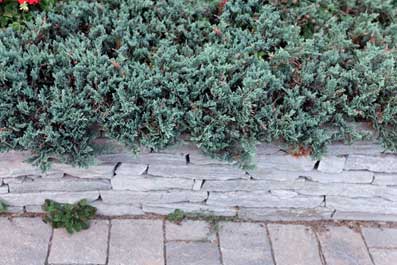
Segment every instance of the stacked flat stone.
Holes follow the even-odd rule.
[[[361,142],[352,145],[336,144],[329,146],[327,154],[319,161],[306,157],[293,157],[278,146],[270,144],[259,144],[257,150],[256,169],[245,171],[234,164],[209,158],[192,145],[187,143],[157,153],[143,152],[137,156],[122,152],[99,156],[97,164],[88,168],[77,168],[62,164],[54,164],[48,172],[44,173],[24,161],[30,156],[25,152],[9,152],[0,155],[0,200],[9,205],[10,212],[40,212],[42,203],[47,199],[71,203],[84,198],[97,207],[100,214],[112,216],[121,215],[168,214],[178,208],[186,212],[226,216],[237,216],[243,219],[260,220],[303,220],[338,219],[393,221],[397,220],[397,155],[383,152],[380,144]]]

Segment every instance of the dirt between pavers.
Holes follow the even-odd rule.
[[[361,227],[382,228],[397,228],[397,222],[379,221],[346,220],[317,220],[305,221],[299,220],[293,221],[267,221],[265,220],[261,221],[245,219],[241,219],[237,217],[206,216],[188,216],[182,220],[197,220],[206,221],[210,223],[228,222],[226,221],[235,222],[242,222],[251,223],[270,224],[303,225],[312,227],[316,231],[324,231],[330,226],[349,227],[349,228],[359,232]],[[112,216],[97,215],[94,219],[99,220],[127,220],[129,219],[134,220],[138,219],[149,220],[167,220],[167,216],[154,214],[147,214],[143,215],[134,215]],[[16,218],[27,218],[44,217],[46,213],[1,213],[0,217],[11,219]]]

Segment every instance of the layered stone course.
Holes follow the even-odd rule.
[[[385,152],[377,143],[362,142],[351,145],[337,144],[329,145],[328,152],[319,160],[314,160],[310,157],[295,157],[288,154],[287,150],[273,144],[262,144],[257,147],[256,168],[251,170],[243,170],[233,163],[211,159],[189,143],[181,144],[156,153],[146,151],[137,156],[123,152],[98,156],[97,164],[88,168],[76,168],[68,165],[54,164],[50,170],[44,173],[24,161],[30,156],[27,152],[9,152],[0,155],[0,200],[10,206],[12,212],[39,212],[45,199],[51,199],[63,202],[73,202],[84,198],[97,207],[100,214],[113,216],[122,215],[142,215],[150,213],[165,215],[177,209],[192,213],[209,214],[224,216],[237,216],[243,219],[262,220],[298,220],[339,219],[397,221],[397,155]]]

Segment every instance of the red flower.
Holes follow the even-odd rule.
[[[227,4],[228,0],[220,0],[218,7],[219,15],[221,15],[223,11],[226,4]]]
[[[34,5],[39,3],[41,1],[39,0],[18,0],[19,5],[20,4],[23,4],[28,3],[30,5]],[[1,1],[3,0],[0,0]]]

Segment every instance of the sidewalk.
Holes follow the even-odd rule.
[[[397,264],[397,224],[357,223],[352,222],[346,223],[255,223],[221,222],[214,225],[198,220],[185,220],[179,225],[160,219],[113,219],[109,220],[99,219],[92,222],[90,229],[70,236],[63,229],[53,230],[39,218],[31,218],[21,217],[11,218],[1,217],[0,222],[0,265],[7,265],[165,265],[375,265],[390,265]]]

